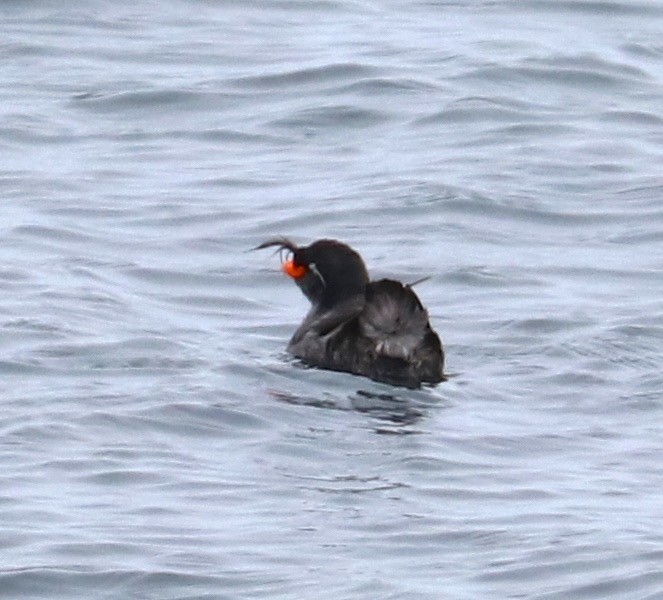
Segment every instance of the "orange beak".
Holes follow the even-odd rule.
[[[298,279],[303,277],[307,274],[309,270],[306,265],[297,264],[292,260],[287,260],[283,265],[283,270],[286,274],[294,279]]]

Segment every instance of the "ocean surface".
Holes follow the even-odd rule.
[[[52,2],[3,1],[0,16],[0,598],[133,599],[580,599],[663,599],[663,3],[657,0],[312,0]],[[297,288],[281,273],[277,254],[250,249],[278,234],[305,245],[321,237],[340,238],[361,252],[373,276],[425,281],[416,287],[446,348],[449,382],[410,392],[346,374],[304,368],[286,355],[285,346],[309,307]]]

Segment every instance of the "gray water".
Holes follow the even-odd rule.
[[[657,1],[531,0],[428,2],[412,0],[169,1],[159,2],[3,2],[0,20],[0,598],[18,598],[561,599],[663,599],[663,4]],[[362,253],[373,275],[412,281],[430,275],[417,289],[446,348],[450,381],[414,393],[345,374],[303,368],[285,355],[286,343],[308,308],[304,297],[279,271],[278,256],[248,250],[273,235],[288,235],[302,245],[321,237],[341,238]]]

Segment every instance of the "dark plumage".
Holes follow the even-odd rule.
[[[371,281],[363,261],[357,252],[339,241],[324,239],[300,248],[287,238],[276,238],[260,244],[257,248],[277,247],[290,253],[282,269],[293,278],[312,305],[308,314],[288,344],[288,351],[309,365],[367,376],[377,381],[415,389],[423,383],[435,384],[444,380],[444,354],[440,340],[430,325],[427,312],[410,286],[391,279]]]

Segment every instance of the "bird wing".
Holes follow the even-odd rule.
[[[333,330],[353,319],[360,314],[365,304],[364,296],[357,295],[346,300],[338,305],[331,308],[322,310],[318,307],[314,306],[293,336],[291,343],[296,343],[303,337],[305,333],[309,332],[317,336],[325,336]]]
[[[366,303],[359,317],[359,325],[363,334],[374,341],[376,355],[406,360],[410,360],[430,329],[427,312],[410,286],[388,279],[383,279],[369,284],[366,291]]]

